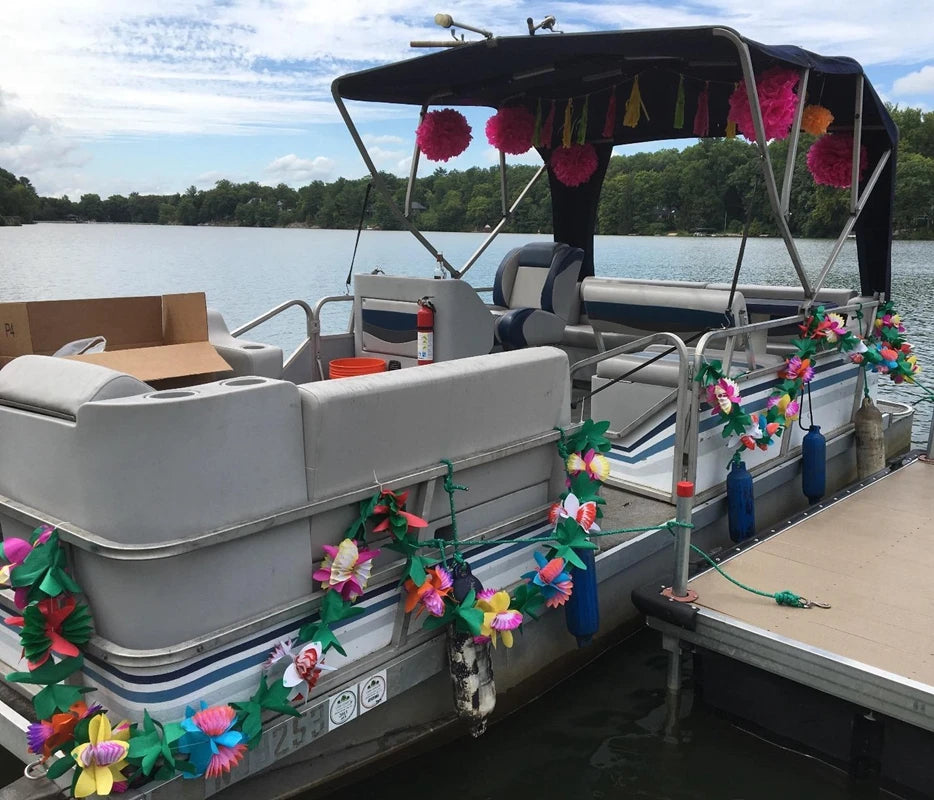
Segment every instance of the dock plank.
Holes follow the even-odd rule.
[[[730,559],[723,568],[738,581],[767,592],[790,590],[809,598],[831,603],[831,609],[790,609],[735,587],[711,570],[690,581],[699,598],[699,605],[815,648],[826,650],[865,664],[934,686],[934,518],[934,465],[917,461],[835,504],[830,505],[788,529]]]

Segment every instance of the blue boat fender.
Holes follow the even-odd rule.
[[[565,605],[566,622],[569,632],[576,637],[579,648],[592,644],[593,637],[599,629],[599,606],[595,560],[595,551],[591,549],[574,549],[575,553],[585,565],[586,570],[569,564],[573,585],[573,590]]]
[[[825,438],[817,425],[811,425],[803,440],[802,447],[802,489],[809,502],[813,504],[825,495],[826,487],[826,443]]]
[[[738,543],[750,538],[755,533],[755,504],[752,477],[741,459],[737,458],[732,462],[730,471],[726,480],[727,490],[729,533],[731,540]]]

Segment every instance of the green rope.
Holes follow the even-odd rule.
[[[559,426],[555,426],[554,430],[558,430],[560,437],[556,444],[559,454],[564,462],[566,462],[570,454],[567,445],[567,440],[565,431]]]
[[[454,551],[454,558],[456,562],[460,563],[464,562],[460,555],[460,545],[458,537],[456,514],[454,496],[454,492],[458,490],[465,491],[469,491],[468,487],[460,485],[454,483],[453,479],[454,475],[454,467],[451,461],[447,459],[441,459],[441,461],[447,468],[447,474],[444,480],[443,486],[449,497],[452,537],[451,541]]]
[[[774,599],[777,604],[790,607],[807,608],[808,604],[802,597],[788,590],[771,593],[759,590],[744,584],[728,574],[704,551],[692,544],[691,549],[707,561],[720,575],[739,588],[759,596]],[[673,527],[683,527],[694,528],[693,524],[672,520],[665,524],[670,533],[674,534]]]

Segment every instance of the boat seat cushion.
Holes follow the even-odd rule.
[[[496,273],[493,290],[493,305],[507,309],[527,308],[540,309],[556,315],[566,324],[576,324],[579,316],[579,291],[580,271],[584,255],[582,249],[557,242],[534,242],[510,251],[505,255]]]
[[[477,356],[410,368],[300,385],[309,499],[313,501],[338,495],[383,481],[388,482],[422,468],[437,465],[441,458],[457,459],[502,446],[568,424],[570,403],[569,367],[566,355],[556,348],[544,347],[526,350]]]
[[[526,347],[561,343],[564,335],[565,324],[557,315],[538,309],[525,307],[510,310],[495,320],[495,331],[496,341],[502,345],[504,350],[514,350]]]
[[[610,379],[618,378],[622,375],[656,357],[661,353],[667,354],[625,379],[632,382],[673,388],[678,386],[679,358],[677,352],[667,353],[668,345],[652,345],[644,351],[616,356],[598,363],[596,373],[598,377]],[[756,367],[773,367],[777,370],[784,361],[781,356],[770,354],[756,354]],[[745,352],[734,351],[731,362],[731,373],[749,370]],[[726,351],[718,350],[710,350],[705,354],[709,360],[723,360]],[[694,349],[688,348],[688,354],[693,363]]]
[[[136,378],[96,364],[42,355],[25,355],[14,359],[0,371],[0,404],[35,412],[74,419],[80,407],[86,403],[99,400],[108,400],[145,394],[152,391],[152,387]]]

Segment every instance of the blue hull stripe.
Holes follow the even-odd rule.
[[[613,445],[612,450],[605,454],[610,460],[627,464],[636,464],[674,446],[674,435],[673,428],[676,416],[672,414],[631,445]],[[812,390],[817,391],[855,378],[855,372],[851,373],[847,372],[822,378],[816,378],[811,382]],[[717,427],[720,423],[719,418],[709,415],[701,419],[699,426],[700,431],[705,432]],[[671,435],[634,455],[630,455],[667,428],[672,428]],[[770,392],[777,383],[764,386],[757,390],[754,397]],[[701,405],[701,411],[710,410],[710,406],[705,403]]]

